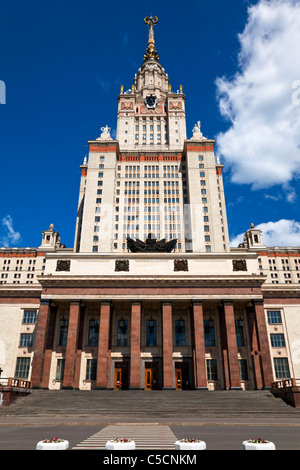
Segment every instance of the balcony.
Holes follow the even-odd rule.
[[[0,406],[8,406],[19,398],[24,397],[31,393],[32,393],[31,382],[27,380],[16,378],[8,377],[10,378],[0,378]]]
[[[300,379],[291,378],[287,379],[283,379],[272,383],[271,392],[274,396],[282,399],[288,404],[296,408],[300,408]]]

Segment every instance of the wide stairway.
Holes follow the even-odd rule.
[[[17,401],[8,407],[0,407],[0,416],[52,416],[59,415],[72,416],[80,418],[91,416],[101,419],[150,419],[171,418],[174,423],[176,418],[185,419],[218,418],[228,417],[232,418],[247,417],[290,418],[300,418],[300,409],[293,408],[280,399],[275,397],[268,391],[150,391],[120,391],[98,390],[87,391],[69,390],[52,391],[46,390],[34,390],[30,395]]]

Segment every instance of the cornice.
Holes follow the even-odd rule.
[[[72,251],[68,252],[59,252],[47,253],[47,258],[67,259],[95,259],[93,260],[126,259],[134,260],[143,259],[153,259],[153,261],[160,260],[180,259],[182,260],[186,259],[191,260],[203,260],[218,261],[224,259],[228,260],[245,258],[246,259],[257,259],[257,252],[239,251],[240,252],[201,253],[188,253],[184,252],[158,253],[153,252],[143,253],[134,253],[130,252],[120,253],[91,253],[80,253]]]
[[[53,286],[58,287],[104,287],[111,286],[116,287],[118,286],[123,288],[128,287],[132,288],[145,287],[192,287],[235,288],[233,287],[261,288],[264,281],[260,276],[241,276],[237,277],[233,276],[188,276],[164,276],[150,275],[144,277],[125,274],[121,276],[101,276],[61,275],[57,276],[53,275],[47,275],[39,277],[38,280],[44,288]]]

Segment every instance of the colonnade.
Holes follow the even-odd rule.
[[[263,303],[262,299],[250,300],[245,304],[251,356],[255,382],[255,389],[270,388],[273,380],[271,361],[265,320]],[[31,380],[33,388],[49,388],[50,374],[56,317],[55,300],[41,300],[37,326]],[[241,385],[234,313],[234,300],[220,300],[218,305],[221,340],[222,359],[225,389],[240,389]],[[69,389],[80,388],[80,376],[81,358],[83,347],[83,328],[85,311],[80,300],[69,301],[69,317],[67,339],[65,351],[65,364],[62,388]],[[99,299],[99,334],[97,360],[96,389],[110,389],[111,377],[111,343],[112,301],[103,300]],[[194,300],[190,301],[191,309],[194,389],[207,389],[207,381],[205,357],[205,339],[203,309],[203,300]],[[140,389],[144,387],[141,381],[141,342],[142,300],[132,300],[131,305],[130,356],[129,389]],[[161,301],[162,345],[162,389],[174,389],[173,339],[172,334],[172,300]]]

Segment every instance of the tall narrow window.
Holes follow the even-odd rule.
[[[242,380],[248,380],[248,375],[247,360],[245,359],[239,359],[240,378]]]
[[[184,321],[181,317],[179,320],[175,320],[175,342],[176,346],[186,346],[186,342],[185,325],[185,319]]]
[[[237,342],[237,346],[243,346],[245,345],[244,336],[244,323],[242,318],[237,319],[239,320],[235,320],[236,334]]]
[[[118,322],[117,342],[117,346],[121,347],[125,347],[127,346],[128,332],[128,321],[121,318]]]
[[[87,359],[86,376],[86,380],[96,380],[97,368],[97,359]]]
[[[88,344],[90,346],[98,346],[99,330],[99,322],[100,321],[93,318],[89,320],[89,325]]]
[[[60,321],[59,341],[59,346],[66,346],[67,342],[68,326],[68,319],[65,319],[63,316]]]
[[[151,318],[147,321],[146,328],[147,326],[146,337],[146,346],[157,346],[157,321]]]
[[[211,318],[207,320],[204,320],[204,328],[205,342],[205,346],[215,346],[215,337],[214,320]]]
[[[206,360],[207,370],[207,380],[216,380],[218,379],[217,368],[217,360],[215,359],[208,359]]]
[[[56,376],[56,380],[63,380],[64,376],[65,360],[66,359],[58,359],[57,362]]]

